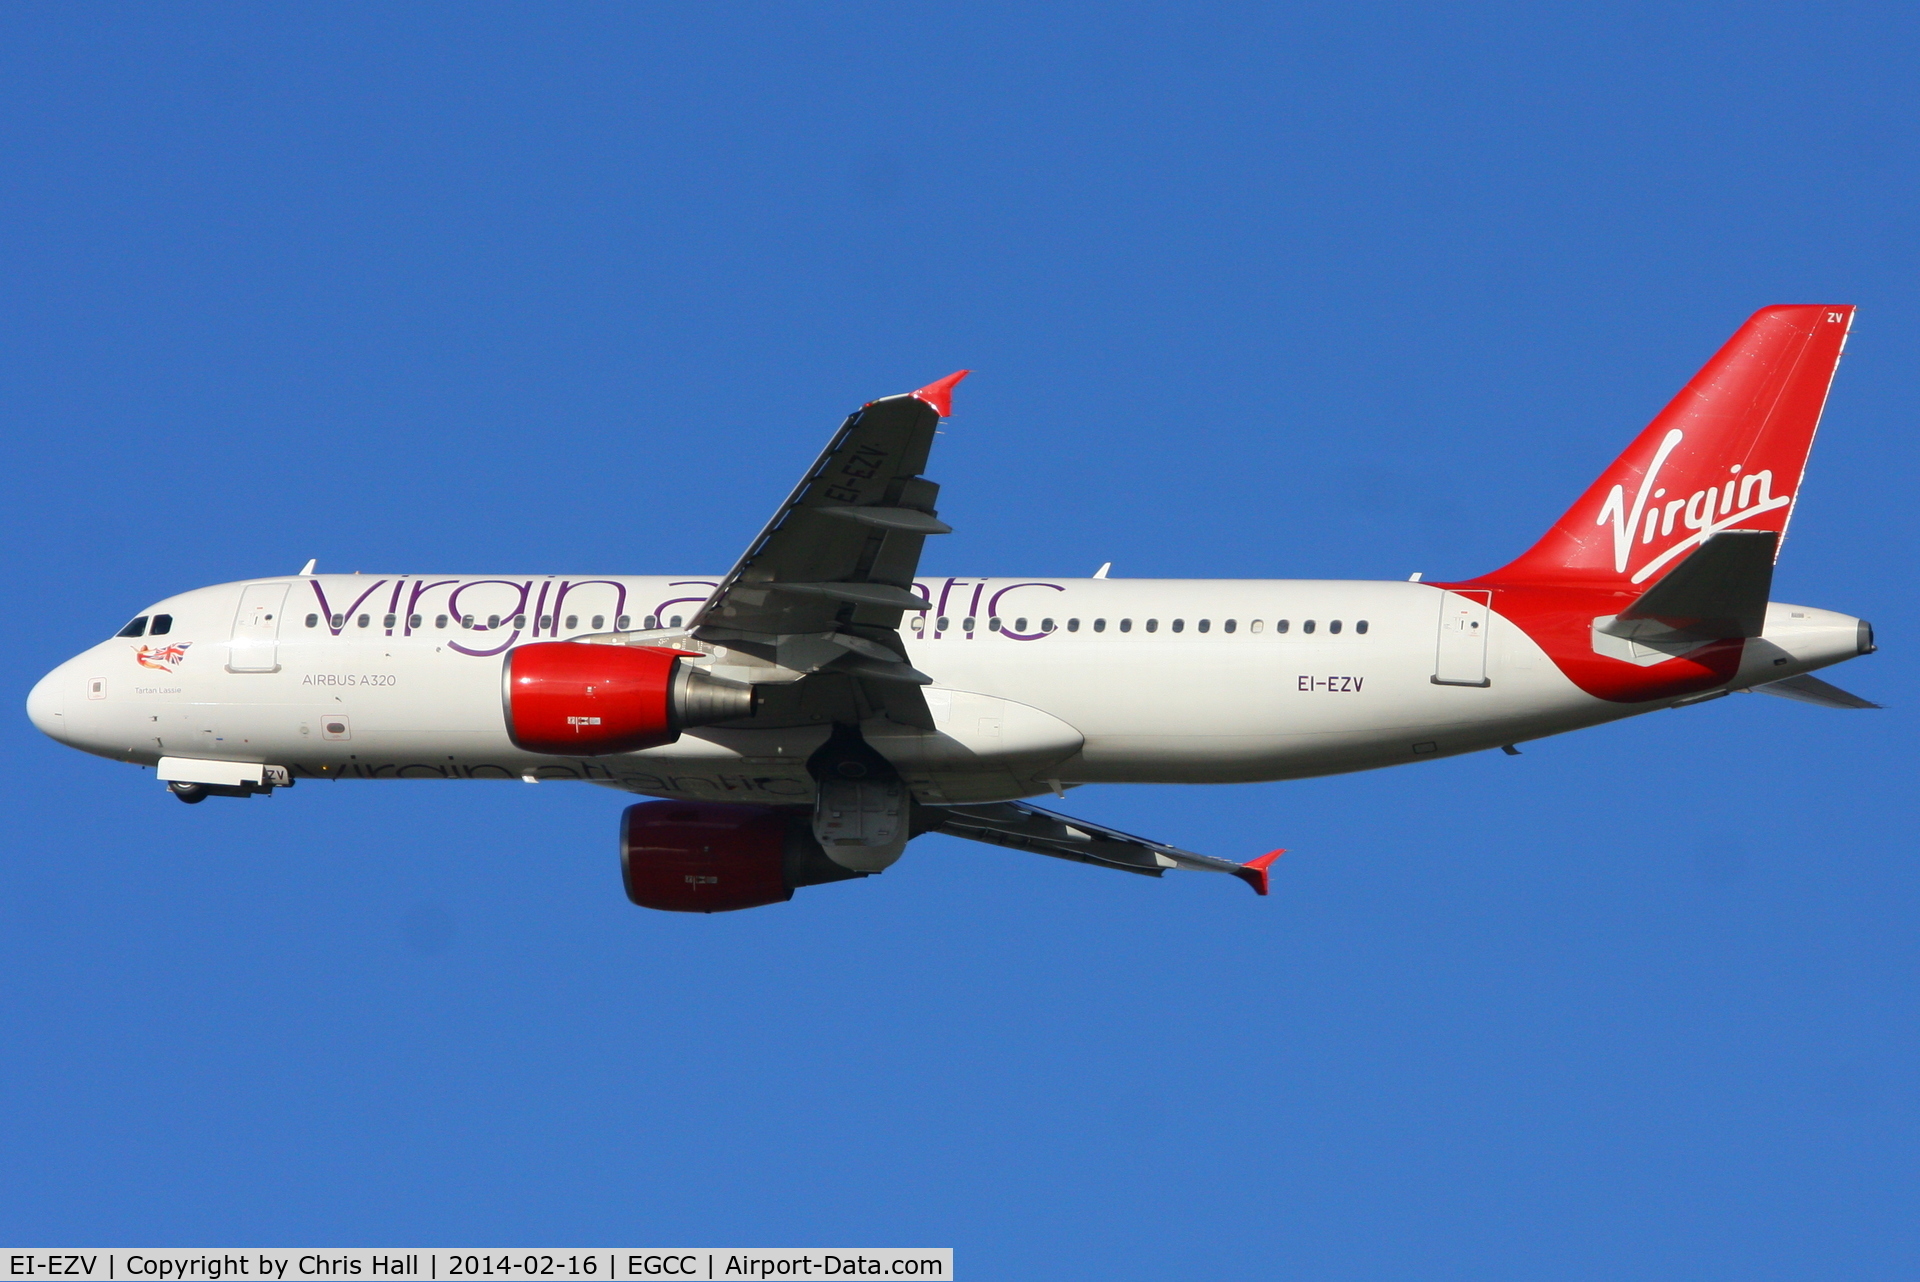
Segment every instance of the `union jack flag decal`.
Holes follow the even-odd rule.
[[[144,645],[138,646],[135,651],[136,661],[145,668],[162,671],[171,671],[181,663],[191,643],[183,642],[160,648]]]

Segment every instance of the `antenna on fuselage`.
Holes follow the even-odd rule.
[[[1102,564],[1099,568],[1091,577],[1095,579],[1106,579],[1112,564],[1110,561]]]
[[[317,562],[317,557],[309,560],[299,572],[299,576],[304,577],[313,576]]]

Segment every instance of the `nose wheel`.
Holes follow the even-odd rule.
[[[180,801],[187,804],[197,804],[205,800],[208,794],[205,786],[197,783],[174,781],[167,784],[168,790]]]

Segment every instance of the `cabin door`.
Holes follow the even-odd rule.
[[[1436,663],[1432,680],[1434,684],[1488,687],[1486,659],[1491,593],[1485,590],[1443,591],[1440,611]]]
[[[288,587],[286,583],[249,585],[245,587],[232,629],[227,670],[236,673],[277,671],[277,637]]]

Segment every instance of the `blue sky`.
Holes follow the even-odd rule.
[[[1145,880],[929,837],[887,875],[748,913],[694,919],[632,909],[617,885],[616,794],[524,785],[309,785],[269,801],[179,806],[145,773],[64,750],[10,716],[0,797],[0,1240],[24,1244],[579,1244],[953,1245],[971,1278],[1903,1278],[1920,1268],[1913,782],[1917,160],[1914,10],[1895,6],[377,6],[12,6],[0,19],[0,388],[8,417],[2,487],[14,692],[166,593],[290,570],[715,572],[728,566],[847,409],[971,366],[932,468],[956,533],[929,550],[931,573],[1258,577],[1468,576],[1528,545],[1750,311],[1773,302],[1861,306],[1774,593],[1873,619],[1884,649],[1833,677],[1890,708],[1857,715],[1744,696],[1499,753],[1305,784],[1077,791],[1071,811],[1239,859],[1285,844],[1269,900],[1218,878]]]

